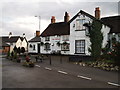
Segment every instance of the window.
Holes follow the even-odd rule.
[[[69,41],[69,35],[64,35],[63,37],[63,41]]]
[[[64,44],[61,45],[61,50],[64,51],[69,51],[69,48],[70,44],[68,43]]]
[[[48,37],[45,37],[45,41],[50,41],[50,37],[46,36]]]
[[[85,19],[77,19],[76,22],[76,30],[84,30],[85,28],[86,27],[82,25],[85,23]]]
[[[75,43],[75,53],[77,53],[84,54],[85,52],[85,40],[76,40]]]
[[[50,44],[49,43],[45,43],[45,48],[43,49],[47,50],[50,50]]]
[[[30,43],[29,47],[32,48],[32,45]]]
[[[33,50],[35,50],[35,45],[33,45]]]

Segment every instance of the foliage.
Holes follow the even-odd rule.
[[[64,45],[69,43],[65,42],[67,41],[63,42]]]
[[[8,57],[10,57],[10,51],[8,51],[7,56]]]
[[[99,20],[94,20],[92,24],[90,32],[90,34],[89,38],[90,36],[91,48],[89,48],[90,53],[91,51],[91,56],[92,56],[94,60],[96,60],[100,57],[102,46],[103,37],[103,33],[101,31],[102,26],[101,22],[97,21]]]
[[[13,58],[16,59],[17,59],[17,53],[15,51],[14,53],[13,56],[14,54]]]
[[[20,46],[19,48],[18,46],[17,53],[19,53],[20,55],[21,50]]]
[[[26,62],[23,62],[23,66],[30,67],[34,67],[34,62],[30,61],[28,62],[24,61]]]
[[[17,52],[17,47],[15,45],[13,50],[15,51],[13,52]]]
[[[25,48],[23,46],[21,49],[21,53],[24,53],[25,52]]]
[[[39,44],[42,46],[45,44],[42,42]]]
[[[57,45],[60,46],[60,42],[57,42]]]

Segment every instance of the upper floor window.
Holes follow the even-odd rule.
[[[64,35],[62,40],[65,41],[69,41],[69,35]]]
[[[77,19],[76,22],[76,30],[84,30],[85,28],[86,27],[82,25],[85,23],[85,19]]]
[[[45,41],[50,41],[50,37],[48,35],[46,38],[45,36]]]

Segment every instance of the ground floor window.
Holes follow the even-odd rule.
[[[44,50],[50,50],[50,44],[49,43],[45,43]]]
[[[35,45],[33,45],[33,50],[35,50]]]
[[[61,45],[61,50],[64,51],[69,51],[69,48],[70,44],[68,43],[64,44]]]
[[[85,52],[85,40],[76,40],[75,43],[75,53],[82,54],[86,53]]]

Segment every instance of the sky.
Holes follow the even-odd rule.
[[[22,35],[24,32],[28,40],[34,37],[35,35],[36,30],[39,30],[39,19],[40,21],[40,32],[42,33],[47,27],[50,24],[51,20],[51,16],[55,16],[56,20],[56,22],[62,22],[64,17],[64,13],[67,11],[69,13],[70,17],[70,19],[78,12],[81,10],[82,10],[94,16],[94,12],[96,7],[100,7],[101,13],[101,17],[105,17],[118,15],[118,0],[110,0],[112,1],[106,0],[83,0],[85,1],[81,0],[1,0],[0,3],[0,36],[8,35],[11,31],[13,35],[17,35],[22,36]],[[37,17],[34,16],[40,16],[40,19]]]

